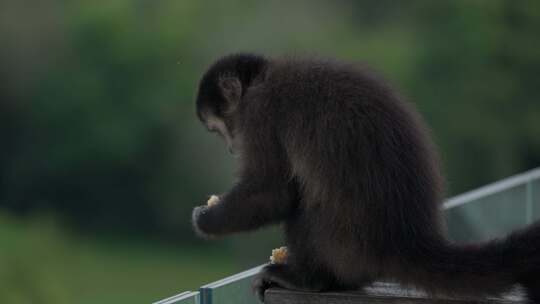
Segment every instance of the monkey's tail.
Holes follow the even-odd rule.
[[[529,300],[533,303],[540,303],[540,221],[520,230],[516,231],[502,239],[496,239],[482,244],[466,245],[453,244],[446,241],[437,241],[422,249],[422,253],[413,258],[417,260],[410,265],[416,265],[417,280],[428,290],[450,294],[495,295],[511,288],[514,284],[519,283],[525,288]]]

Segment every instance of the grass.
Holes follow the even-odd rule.
[[[68,234],[48,218],[34,218],[30,220],[20,220],[0,212],[0,303],[30,303],[34,304],[93,303],[107,304],[132,303],[149,303],[167,297],[184,290],[196,290],[199,286],[239,271],[239,266],[222,258],[223,252],[175,246],[161,242],[76,236]]]

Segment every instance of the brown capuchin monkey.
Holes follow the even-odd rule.
[[[220,134],[232,152],[239,155],[241,166],[238,182],[210,206],[205,205],[194,208],[192,219],[195,230],[201,236],[217,236],[255,229],[270,224],[283,223],[288,256],[286,264],[270,264],[264,267],[254,282],[254,290],[262,300],[265,290],[271,286],[310,291],[330,291],[359,289],[375,280],[390,280],[425,290],[430,294],[479,296],[498,295],[518,283],[523,285],[530,303],[540,303],[540,227],[537,223],[503,238],[479,244],[460,245],[450,242],[445,233],[442,206],[444,181],[440,171],[439,158],[427,128],[412,104],[406,102],[380,78],[364,66],[329,60],[293,58],[271,58],[250,54],[235,54],[221,58],[211,66],[201,79],[196,101],[198,117],[207,128]]]

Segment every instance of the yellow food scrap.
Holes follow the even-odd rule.
[[[207,205],[210,206],[216,205],[219,201],[219,197],[215,195],[211,195],[207,202]]]
[[[272,250],[272,254],[270,257],[270,262],[273,264],[285,264],[287,259],[288,252],[287,251],[287,247],[283,247],[285,246],[275,249]]]

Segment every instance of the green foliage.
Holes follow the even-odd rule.
[[[49,217],[33,217],[33,221],[20,221],[0,212],[0,283],[0,302],[16,304],[67,303],[149,303],[185,290],[197,290],[200,285],[240,271],[239,267],[223,256],[232,256],[229,250],[218,252],[202,248],[193,249],[157,241],[104,237],[77,236],[67,233]]]
[[[535,123],[540,116],[540,109],[537,73],[540,69],[540,16],[537,3],[530,1],[520,2],[499,0],[490,2],[488,6],[485,2],[455,1],[440,3],[431,2],[425,5],[418,18],[418,40],[423,46],[418,55],[418,67],[413,75],[413,93],[434,129],[444,158],[444,162],[450,181],[450,189],[455,193],[540,165],[540,132]]]

